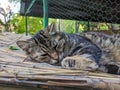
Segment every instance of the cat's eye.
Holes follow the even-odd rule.
[[[49,54],[43,54],[40,56],[47,56]]]

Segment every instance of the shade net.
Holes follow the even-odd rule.
[[[87,26],[84,27],[88,27],[84,29],[92,29],[92,28],[88,28],[93,26],[95,27],[99,27],[97,25],[99,23],[105,23],[103,25],[106,23],[112,23],[110,24],[106,24],[107,27],[108,25],[108,30],[110,25],[110,28],[114,27],[118,29],[119,29],[120,26],[118,25],[111,25],[114,24],[120,24],[120,0],[48,0],[48,17],[51,18],[59,19],[72,20],[82,21],[82,25],[81,23],[82,26],[85,22]],[[43,17],[43,0],[36,0],[32,7],[27,14],[28,16]],[[21,15],[25,15],[25,13],[30,5],[32,0],[21,0],[21,6],[20,13]],[[87,22],[90,22],[89,26],[87,23]],[[95,24],[92,23],[96,22],[95,23]],[[76,23],[76,21],[74,22],[75,23]],[[77,23],[80,24],[79,22]],[[98,23],[96,23],[97,21]],[[67,26],[66,24],[65,26]],[[101,28],[97,28],[99,29]]]

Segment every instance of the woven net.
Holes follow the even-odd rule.
[[[56,18],[56,17],[59,18],[59,17],[63,19],[71,19],[70,21],[68,20],[60,20],[60,30],[64,30],[62,31],[68,30],[70,30],[66,32],[72,33],[73,32],[78,32],[90,30],[120,30],[120,1],[118,0],[64,0],[49,0],[49,12],[50,16]]]
[[[77,31],[70,31],[73,32],[89,30],[119,30],[120,28],[120,0],[48,0],[48,14],[49,18],[51,18],[60,19],[58,20],[59,24],[59,30],[63,30],[67,28],[68,29],[75,30]],[[43,4],[42,0],[36,0],[35,4],[33,6],[30,11],[27,15],[32,16],[43,17]],[[23,3],[21,3],[25,6],[23,11],[23,7],[21,4],[21,14],[24,15],[26,10],[27,10],[29,3],[30,5],[31,0],[22,0]],[[70,26],[69,27],[69,28],[66,27]],[[26,4],[23,4],[24,3]],[[68,21],[65,21],[66,20]],[[65,24],[62,24],[63,23]]]

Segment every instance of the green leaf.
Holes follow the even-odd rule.
[[[14,50],[18,50],[20,49],[16,46],[9,46],[9,49]]]

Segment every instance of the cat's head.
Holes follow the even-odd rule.
[[[53,59],[45,52],[44,52],[38,44],[36,44],[35,40],[31,38],[32,39],[25,40],[27,41],[23,41],[21,40],[16,42],[16,43],[22,50],[26,52],[27,56],[33,60],[39,62],[43,62],[51,64],[54,64],[58,61]]]
[[[59,41],[62,36],[59,32],[58,33],[55,27],[55,25],[56,24],[52,23],[49,25],[43,30],[38,31],[32,38],[34,38],[39,45],[41,46],[42,50],[49,54],[53,59],[57,59],[58,61],[59,57],[58,59],[58,54],[56,50],[56,47]]]
[[[49,62],[52,62],[52,64],[59,62],[59,57],[58,53],[55,49],[56,46],[60,35],[59,34],[56,30],[55,28],[55,24],[53,23],[52,23],[43,30],[41,30],[35,34],[32,38],[26,41],[18,41],[17,44],[18,46],[28,54],[30,54],[28,55],[34,59],[35,59],[36,55],[40,57],[38,58],[41,59],[41,57],[45,55],[49,56],[50,60],[51,59],[53,60]]]

